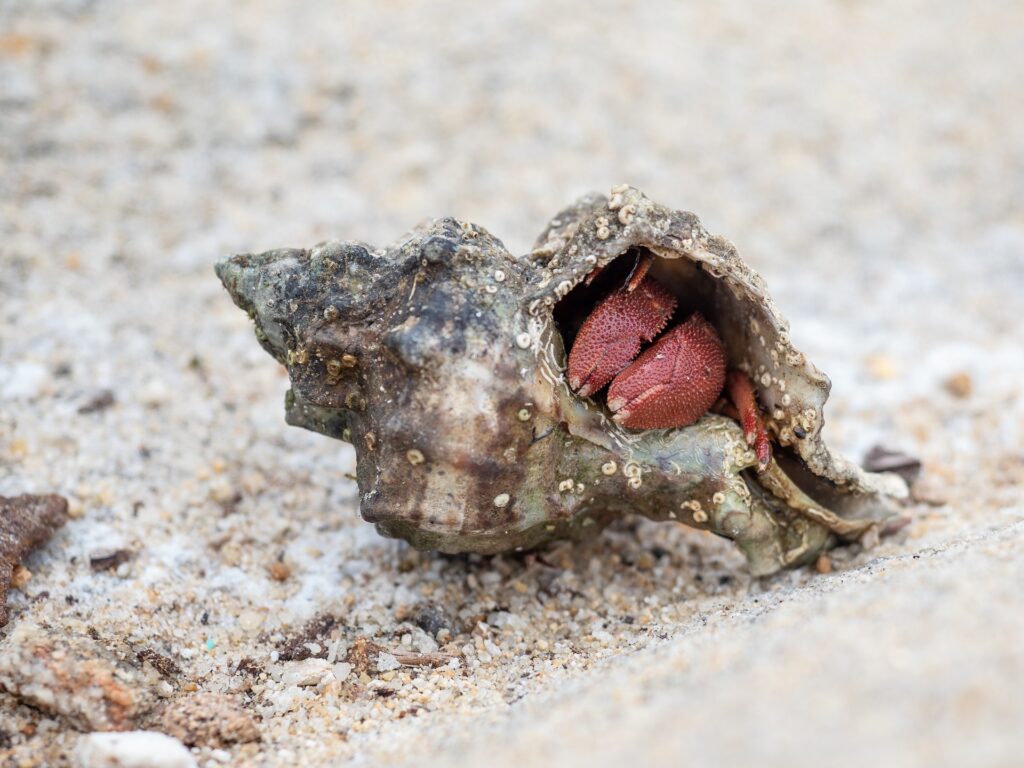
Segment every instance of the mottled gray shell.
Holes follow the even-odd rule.
[[[401,537],[421,548],[488,553],[536,546],[554,539],[578,539],[596,532],[616,516],[635,512],[657,520],[676,520],[734,538],[758,575],[810,560],[840,538],[857,538],[894,515],[906,488],[896,475],[873,475],[830,453],[820,436],[829,381],[790,344],[786,326],[760,280],[725,240],[707,235],[694,214],[665,210],[631,187],[619,187],[608,197],[588,196],[554,218],[529,256],[517,259],[481,227],[451,219],[434,220],[386,251],[355,243],[325,243],[310,249],[235,256],[218,264],[217,272],[236,303],[252,315],[261,344],[288,369],[292,384],[286,403],[287,422],[351,442],[356,450],[361,514],[385,535]],[[703,311],[721,332],[732,365],[752,375],[776,442],[776,461],[761,474],[736,422],[711,413],[685,429],[632,432],[613,424],[601,403],[577,397],[566,385],[563,332],[554,315],[587,274],[635,248],[660,256],[651,272],[689,307]]]

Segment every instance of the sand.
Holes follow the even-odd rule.
[[[192,748],[198,765],[596,765],[1019,765],[1024,704],[1024,502],[1024,323],[1024,138],[1024,10],[1014,2],[794,2],[768,11],[761,3],[323,2],[127,2],[43,0],[0,7],[0,494],[59,492],[69,499],[73,519],[26,563],[32,577],[10,596],[11,621],[0,633],[0,661],[39,647],[68,647],[68,665],[95,654],[139,703],[132,727],[160,730],[162,707],[198,692],[228,694],[258,725],[261,741]],[[626,181],[660,202],[696,212],[764,275],[802,350],[834,380],[826,431],[833,446],[857,458],[878,442],[910,452],[925,463],[910,526],[872,550],[837,550],[826,575],[811,568],[753,580],[730,543],[678,527],[626,519],[591,544],[537,556],[451,558],[412,551],[358,519],[351,448],[283,423],[286,375],[260,348],[211,271],[223,255],[340,238],[387,244],[422,219],[449,214],[480,224],[523,253],[551,214],[578,195]],[[28,705],[26,687],[0,695],[0,760],[19,766],[66,765],[83,751],[91,715]]]

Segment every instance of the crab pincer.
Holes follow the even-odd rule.
[[[676,306],[676,299],[669,291],[651,278],[644,278],[633,290],[621,289],[614,292],[601,302],[585,321],[574,342],[568,359],[568,379],[571,388],[582,396],[588,397],[599,391],[632,362],[640,351],[642,343],[651,341],[665,328]]]
[[[718,409],[740,422],[748,445],[754,449],[760,470],[766,470],[772,457],[770,440],[762,419],[755,389],[747,375],[739,370],[728,370],[725,347],[715,327],[698,312],[659,337],[675,310],[676,297],[647,273],[654,261],[649,257],[640,257],[625,284],[600,302],[581,327],[570,352],[568,368],[569,387],[588,398],[610,383],[605,401],[615,423],[634,430],[684,427],[697,421],[707,411],[715,408],[724,390],[727,397]],[[652,345],[641,353],[642,343],[654,341]]]
[[[690,424],[698,420],[718,399],[726,379],[726,358],[723,345],[713,326],[700,313],[694,313],[690,318],[661,337],[615,378],[608,392],[607,404],[616,422],[631,429],[669,428]]]

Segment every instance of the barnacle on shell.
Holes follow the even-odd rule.
[[[381,250],[356,242],[327,242],[306,250],[290,249],[233,257],[217,264],[217,273],[236,303],[253,317],[259,342],[288,370],[292,385],[286,400],[286,421],[354,444],[362,516],[385,535],[404,538],[419,548],[488,553],[533,547],[555,539],[579,539],[594,533],[615,517],[635,512],[657,520],[676,520],[729,537],[742,549],[756,575],[807,562],[840,539],[856,539],[896,514],[907,488],[896,475],[871,474],[829,451],[820,436],[830,381],[791,345],[787,327],[762,282],[726,240],[707,234],[695,215],[655,205],[634,188],[622,186],[608,196],[588,195],[554,217],[526,257],[513,257],[496,238],[477,226],[446,217],[423,225],[397,245]],[[588,287],[583,279],[597,267],[614,280],[619,258],[642,253],[657,257],[650,274],[676,295],[679,304],[708,318],[724,341],[730,367],[745,371],[755,383],[775,445],[775,461],[761,473],[737,423],[709,412],[687,428],[629,431],[612,422],[603,402],[574,395],[565,380],[566,350],[593,303],[599,280]]]

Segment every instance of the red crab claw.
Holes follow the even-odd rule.
[[[585,321],[575,339],[568,359],[568,376],[570,387],[582,396],[590,396],[605,386],[638,354],[642,343],[652,340],[666,325],[675,308],[676,299],[669,291],[652,279],[646,277],[633,291],[617,290],[602,301]]]
[[[607,403],[615,421],[630,429],[672,428],[691,424],[701,417],[718,399],[726,379],[726,357],[723,344],[713,326],[698,312],[663,336],[615,378],[609,390]]]
[[[771,459],[771,449],[769,437],[765,429],[754,390],[750,380],[745,373],[736,369],[729,371],[727,382],[730,397],[739,414],[739,419],[747,444],[755,449],[760,470],[766,469]]]

